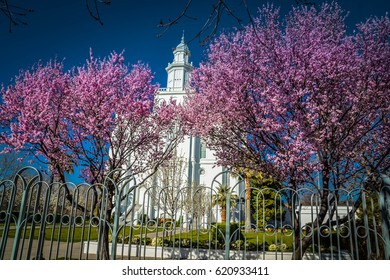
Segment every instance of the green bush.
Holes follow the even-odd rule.
[[[225,244],[226,228],[226,223],[213,223],[211,229],[211,236],[213,241],[217,240],[219,244]],[[240,227],[238,223],[230,223],[230,235],[232,236],[231,241],[233,243],[238,240],[243,240],[243,235],[241,234]]]
[[[236,241],[231,244],[231,248],[236,250],[240,249],[238,250],[244,250],[245,248],[245,242],[242,240],[238,240]]]
[[[151,240],[151,245],[154,246],[162,246],[163,242],[163,239],[160,237],[156,237]]]
[[[156,237],[152,239],[151,240],[150,245],[153,246],[158,246],[160,247],[164,245],[164,246],[169,247],[173,246],[173,241],[171,240],[164,239],[161,237]]]
[[[184,238],[179,242],[181,242],[180,246],[186,248],[190,247],[191,241],[190,239]]]
[[[251,251],[255,251],[259,250],[260,251],[265,250],[265,252],[268,248],[269,247],[267,242],[264,242],[265,247],[263,244],[259,244],[259,246],[251,242],[247,242],[243,240],[237,240],[231,244],[231,248],[234,250],[242,250]]]
[[[288,245],[284,243],[280,244],[272,244],[268,246],[268,250],[271,251],[286,251],[288,249]]]
[[[140,245],[138,244],[146,245],[150,245],[152,240],[150,239],[152,238],[146,237],[146,238],[144,237],[142,238],[138,236],[134,236],[131,241],[132,244],[135,244]]]

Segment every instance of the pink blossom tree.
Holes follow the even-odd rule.
[[[150,174],[157,166],[169,156],[176,142],[180,140],[180,133],[176,133],[178,124],[175,112],[177,108],[176,104],[155,104],[153,99],[158,86],[152,84],[153,75],[148,67],[139,63],[130,68],[125,64],[123,54],[112,53],[109,58],[95,59],[92,55],[83,67],[64,73],[62,63],[51,62],[44,66],[39,64],[30,71],[23,72],[16,78],[15,83],[2,90],[2,99],[0,119],[3,130],[1,134],[1,143],[6,144],[9,149],[22,150],[29,153],[58,173],[61,181],[65,182],[65,172],[77,166],[84,168],[83,174],[90,183],[102,183],[106,175],[119,168],[129,168],[134,175],[142,173]]]
[[[8,149],[18,150],[35,157],[38,161],[48,165],[50,170],[62,173],[72,168],[76,159],[69,149],[66,144],[69,143],[68,134],[71,109],[66,102],[72,93],[70,89],[71,78],[69,74],[63,72],[63,64],[55,61],[45,65],[39,64],[31,69],[31,71],[25,71],[15,78],[15,82],[6,89],[2,88],[2,102],[0,105],[0,118],[2,129],[0,136],[1,143],[6,145]]]
[[[86,167],[84,173],[91,183],[103,182],[108,173],[121,168],[130,169],[133,175],[142,174],[151,174],[162,161],[169,157],[176,143],[181,138],[179,133],[168,141],[166,136],[171,135],[176,125],[176,104],[157,106],[154,102],[154,98],[157,88],[152,82],[153,75],[147,66],[138,63],[130,69],[124,64],[124,59],[122,54],[113,53],[108,59],[98,60],[91,55],[85,66],[77,69],[73,75],[72,86],[72,99],[69,105],[74,110],[70,118],[72,126],[72,137],[76,145],[71,147],[80,165]]]
[[[281,21],[278,10],[271,6],[263,7],[252,25],[228,34],[222,34],[210,45],[207,60],[192,74],[194,92],[188,98],[184,115],[190,132],[206,139],[208,146],[214,150],[221,165],[252,170],[265,173],[282,182],[297,194],[302,188],[317,188],[321,199],[320,210],[312,230],[318,229],[323,223],[328,209],[328,195],[332,189],[341,197],[342,190],[348,190],[356,186],[364,177],[373,173],[389,171],[389,161],[390,57],[390,24],[388,16],[372,18],[357,26],[357,31],[351,35],[347,34],[344,22],[344,13],[337,4],[324,4],[318,10],[313,7],[301,7],[293,9],[285,19]],[[302,239],[302,251],[297,245],[293,258],[301,258],[311,241],[312,234]],[[300,239],[300,222],[293,213],[295,236]]]
[[[154,102],[157,88],[152,82],[152,73],[148,67],[139,63],[135,65],[130,69],[124,64],[123,54],[112,53],[109,58],[100,60],[95,58],[91,55],[85,66],[74,71],[72,82],[72,99],[69,104],[74,110],[70,117],[70,121],[72,125],[71,135],[76,145],[70,147],[77,158],[80,166],[84,166],[84,174],[90,182],[103,184],[107,192],[105,212],[106,219],[110,221],[114,205],[114,195],[118,199],[126,199],[128,194],[121,192],[119,196],[116,192],[119,184],[129,179],[128,170],[132,176],[136,176],[138,185],[156,172],[158,166],[171,156],[173,150],[181,138],[181,134],[176,131],[178,123],[175,112],[176,104],[161,104],[157,106]],[[108,249],[108,225],[105,223],[107,235],[103,236],[105,245],[104,258],[109,258]]]
[[[35,163],[49,168],[51,184],[56,180],[65,182],[65,173],[72,171],[78,160],[70,147],[73,143],[73,139],[69,138],[70,124],[69,120],[72,110],[68,103],[72,94],[70,87],[71,83],[71,75],[63,71],[63,64],[54,60],[44,65],[39,63],[29,71],[23,71],[16,77],[15,82],[6,89],[2,88],[2,101],[0,105],[0,122],[1,128],[0,141],[5,147],[4,152],[17,152],[25,157],[34,159]],[[75,201],[68,188],[64,188],[67,199],[71,202]],[[80,210],[85,210],[83,206],[77,205]]]
[[[127,194],[122,192],[120,184],[129,179],[129,175],[137,177],[139,185],[156,171],[158,166],[171,156],[173,150],[181,139],[180,124],[176,113],[177,107],[176,103],[155,105],[154,99],[157,86],[152,84],[153,75],[148,67],[140,63],[131,67],[125,66],[123,54],[112,53],[109,58],[97,59],[91,55],[85,65],[64,74],[62,63],[49,63],[45,66],[39,65],[30,72],[23,72],[16,80],[14,85],[2,90],[3,101],[1,105],[0,122],[3,129],[0,142],[7,145],[9,149],[22,150],[34,155],[46,164],[58,177],[60,182],[66,183],[65,172],[81,166],[85,180],[105,192],[105,209],[98,209],[99,201],[95,200],[96,211],[104,211],[104,218],[110,222],[116,199],[126,199]],[[108,223],[102,223],[106,227],[102,236],[104,245],[103,258],[109,258],[108,247]],[[75,201],[65,185],[68,200]],[[77,205],[78,210],[86,211],[81,205]]]

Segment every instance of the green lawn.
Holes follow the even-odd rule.
[[[69,241],[77,242],[81,242],[82,232],[84,237],[83,240],[97,240],[98,234],[96,228],[92,228],[88,233],[88,229],[84,229],[84,233],[81,227],[76,227],[73,229],[69,230],[69,228],[61,228],[56,227],[53,233],[53,228],[45,228],[45,240],[49,240],[65,242]],[[25,236],[26,239],[30,238],[31,229],[27,228],[26,230],[22,230],[21,237]],[[35,227],[33,239],[38,239],[40,232],[39,227]],[[16,229],[10,229],[8,233],[8,237],[11,238],[15,237]],[[2,234],[3,230],[0,230],[0,235]]]
[[[242,236],[239,238],[243,241],[236,241],[231,243],[231,248],[243,250],[245,245],[248,250],[274,249],[268,245],[276,244],[278,246],[286,243],[287,249],[284,251],[291,251],[293,244],[293,239],[290,232],[283,233],[279,232],[254,232],[256,231],[247,232],[241,231]],[[164,236],[164,243],[169,246],[172,246],[174,241],[177,247],[181,240],[181,246],[186,247],[190,246],[195,247],[208,248],[223,249],[225,241],[221,238],[217,243],[215,236],[212,232],[197,230],[193,230],[188,232],[172,231],[168,231],[163,234],[160,232],[163,230],[160,226],[157,230],[160,236]],[[47,227],[45,230],[45,239],[49,240],[65,242],[80,242],[83,235],[83,241],[98,239],[98,228],[96,227],[83,227],[63,227],[60,229],[58,225],[53,231],[53,227]],[[132,231],[132,243],[136,239],[143,240],[147,237],[148,246],[156,233],[156,229],[148,228],[150,229],[135,227]],[[118,242],[128,244],[131,227],[122,227],[118,234]],[[29,238],[31,229],[29,227],[23,231],[21,237]],[[33,239],[38,239],[40,231],[39,225],[35,227]],[[15,229],[10,229],[8,235],[11,238],[15,237]],[[4,231],[0,228],[0,237]],[[281,250],[277,246],[276,250]]]
[[[83,241],[90,240],[98,240],[98,227],[85,227],[83,232],[83,227],[78,227],[70,228],[67,226],[60,229],[58,225],[54,230],[53,234],[53,227],[47,227],[45,230],[45,240],[49,240],[65,242],[80,242],[83,236]],[[129,236],[130,232],[130,227],[123,227],[119,232],[119,236]],[[26,231],[22,230],[21,236],[28,239],[31,231],[30,227],[27,227]],[[40,232],[39,226],[35,226],[33,239],[38,239]],[[16,229],[11,228],[8,233],[8,237],[11,238],[15,237]],[[141,229],[137,228],[132,231],[133,236],[136,235],[140,235]],[[155,230],[151,230],[149,229],[146,233],[151,234],[155,232]],[[147,230],[143,229],[141,234],[144,236],[146,231]],[[3,233],[3,229],[0,229],[0,237]],[[160,227],[158,230],[159,231],[163,230]]]
[[[260,232],[251,232],[243,233],[243,234],[246,239],[245,241],[248,243],[257,244],[261,244],[264,242],[269,245],[274,244],[278,245],[282,244],[286,244],[287,246],[286,252],[287,251],[291,251],[293,247],[293,237],[290,230],[283,233],[279,232],[262,232],[258,231]]]

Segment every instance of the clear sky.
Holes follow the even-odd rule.
[[[0,84],[7,85],[20,69],[27,69],[39,60],[46,62],[52,58],[64,59],[65,67],[80,66],[88,58],[89,48],[93,49],[94,55],[101,57],[106,56],[113,50],[120,52],[125,49],[125,58],[128,63],[134,63],[139,60],[149,64],[155,75],[155,81],[166,87],[166,77],[165,68],[172,59],[172,49],[179,43],[183,29],[188,40],[198,32],[211,10],[211,4],[217,0],[194,0],[193,6],[189,10],[188,14],[199,19],[195,21],[185,18],[159,38],[156,37],[163,30],[156,27],[161,20],[173,19],[180,14],[188,0],[111,0],[110,6],[100,5],[99,9],[104,25],[102,26],[89,16],[84,0],[9,0],[9,2],[23,7],[30,7],[34,9],[34,13],[29,13],[24,19],[29,25],[13,27],[12,33],[8,33],[8,20],[0,13]],[[346,0],[338,2],[344,9],[350,12],[347,23],[352,28],[356,23],[364,20],[371,15],[383,15],[390,10],[390,0]],[[198,41],[194,40],[188,44],[192,52],[192,60],[196,66],[203,57],[204,47],[200,47]],[[244,20],[248,20],[244,10],[242,0],[228,0],[231,6]],[[282,12],[287,12],[296,0],[274,0],[275,6],[282,6]],[[256,11],[256,7],[267,2],[263,0],[246,0],[254,15]],[[220,26],[228,29],[234,22],[226,15]],[[313,1],[319,4],[323,1]]]

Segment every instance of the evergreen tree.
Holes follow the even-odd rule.
[[[270,178],[265,179],[254,179],[252,182],[251,202],[252,212],[252,217],[255,222],[257,227],[264,228],[270,225],[274,226],[276,228],[284,219],[285,211],[283,207],[281,198],[277,191],[282,185]]]
[[[221,219],[222,223],[226,223],[226,219],[227,204],[228,198],[230,194],[230,206],[234,208],[238,197],[237,194],[233,193],[230,186],[225,186],[219,185],[212,197],[212,205],[213,207],[217,205],[221,208]]]

